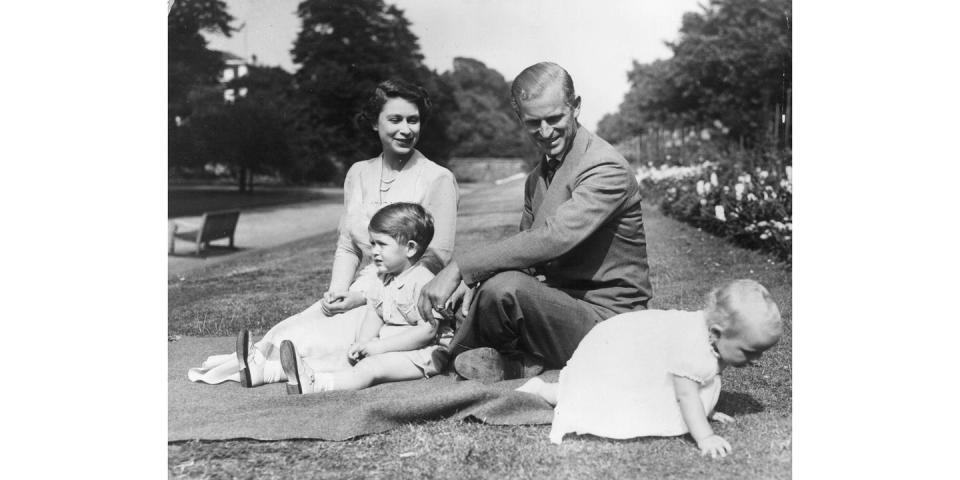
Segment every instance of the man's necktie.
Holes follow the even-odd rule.
[[[560,165],[560,160],[552,157],[547,157],[546,162],[547,162],[546,169],[546,183],[548,187],[552,181],[555,174]]]

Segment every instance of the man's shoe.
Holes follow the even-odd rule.
[[[280,347],[280,357],[282,367],[287,377],[287,382],[286,386],[287,394],[303,394],[302,384],[300,380],[300,366],[299,359],[292,342],[288,340],[283,340]]]
[[[239,365],[240,381],[242,387],[249,388],[253,386],[248,362],[250,345],[249,338],[250,337],[249,330],[245,329],[241,329],[238,333],[236,343],[236,353]]]
[[[469,380],[476,380],[486,383],[511,379],[533,377],[544,371],[543,363],[536,357],[525,353],[508,356],[502,354],[493,348],[482,347],[463,352],[454,359],[454,368],[458,375]]]
[[[524,352],[520,352],[507,358],[507,379],[526,378],[535,377],[545,370],[544,362],[540,357]]]

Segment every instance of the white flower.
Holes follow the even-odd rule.
[[[748,193],[746,198],[747,198],[748,201],[756,201],[759,199],[752,193]]]
[[[718,204],[715,208],[715,216],[721,221],[726,221],[726,219],[723,206]]]
[[[786,223],[785,226],[786,229],[792,231],[792,223]]]
[[[745,231],[750,232],[752,232],[756,230],[756,225],[752,224],[745,226]]]
[[[758,175],[761,180],[765,180],[769,175],[769,174],[767,171],[763,170],[761,170]]]
[[[751,183],[751,177],[749,173],[746,173],[742,176],[744,176],[744,183]]]
[[[718,180],[718,178],[715,172],[712,172],[710,176],[710,182],[713,186],[717,186],[719,185]]]
[[[706,206],[707,204],[707,200],[705,198],[701,198],[700,200],[700,204],[703,206]]]
[[[741,201],[743,195],[745,190],[745,185],[741,183],[737,183],[735,186],[735,194],[737,201]]]
[[[705,182],[704,185],[704,190],[705,194],[708,194],[712,189],[711,184]]]
[[[758,228],[759,227],[765,227],[769,224],[768,223],[767,221],[761,221],[757,223]]]
[[[696,184],[696,190],[698,194],[698,195],[702,196],[705,194],[704,181],[702,180],[698,180]]]
[[[772,224],[777,230],[783,230],[785,227],[786,226],[782,223],[778,221],[773,221]]]
[[[792,183],[792,168],[791,166],[787,166],[785,167],[787,179]]]
[[[764,233],[760,235],[760,239],[763,240],[769,239],[770,235],[768,232],[764,232]]]

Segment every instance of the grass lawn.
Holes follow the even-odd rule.
[[[210,187],[168,187],[168,218],[199,215],[206,211],[212,211],[230,209],[245,209],[269,206],[276,206],[310,201],[323,200],[338,203],[342,202],[342,196],[322,193],[316,190],[301,188],[285,188],[263,187],[256,188],[252,193],[238,191],[237,187],[214,186]]]
[[[765,284],[779,304],[787,328],[779,345],[765,354],[758,368],[726,369],[718,410],[735,416],[737,422],[729,426],[714,425],[714,429],[733,445],[734,453],[721,461],[701,458],[689,436],[618,441],[592,437],[567,437],[559,447],[548,441],[549,425],[500,427],[471,423],[437,422],[423,423],[346,442],[302,441],[259,442],[255,441],[180,442],[167,445],[170,476],[188,478],[416,478],[423,477],[458,478],[790,478],[791,472],[792,366],[791,267],[758,252],[741,249],[646,207],[645,216],[654,298],[650,308],[698,309],[705,294],[718,283],[732,278],[753,278]],[[168,285],[168,326],[170,335],[227,336],[244,327],[262,331],[317,300],[329,280],[335,233],[313,237],[216,265],[185,279],[172,279]],[[519,220],[520,194],[517,183],[480,189],[462,199],[458,221],[457,251],[513,233]]]

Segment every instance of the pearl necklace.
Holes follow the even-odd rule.
[[[385,160],[382,153],[380,159],[381,161],[380,175],[379,194],[379,203],[383,205],[383,194],[389,191],[402,173],[406,162],[400,162],[400,168],[392,179],[386,180],[384,178],[384,164]]]

